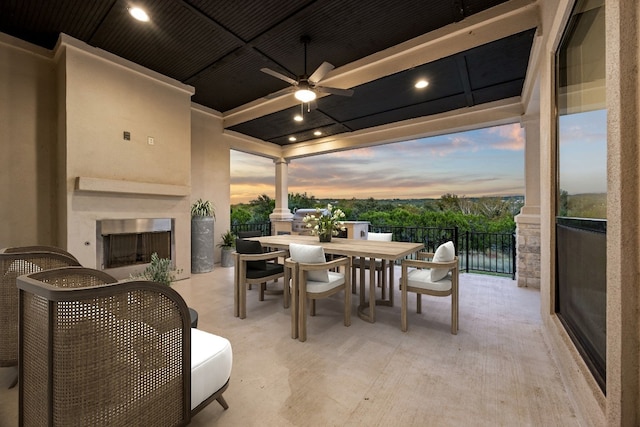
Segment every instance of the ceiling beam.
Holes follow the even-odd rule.
[[[469,76],[466,58],[464,55],[456,56],[456,62],[462,85],[465,93],[466,101],[468,107],[474,105],[473,96]]]
[[[538,26],[540,21],[538,6],[536,2],[531,0],[512,0],[473,15],[460,22],[451,24],[333,70],[323,80],[323,85],[340,88],[351,88],[402,71],[489,43]],[[224,113],[224,127],[226,128],[294,106],[299,102],[292,96],[284,96],[273,100],[259,99]]]
[[[468,108],[464,108],[439,114],[389,124],[354,132],[347,133],[305,142],[283,146],[281,157],[288,160],[305,157],[405,141],[409,140],[472,130],[492,126],[496,126],[519,122],[524,110],[519,96]]]
[[[282,147],[276,144],[268,142],[237,132],[229,130],[223,130],[223,136],[229,140],[231,150],[234,150],[263,157],[274,159],[280,159],[282,156]]]
[[[492,126],[496,126],[519,122],[524,112],[520,96],[476,106],[394,123],[371,128],[284,146],[263,141],[235,131],[224,130],[223,134],[229,141],[231,149],[272,159],[284,159],[288,160],[330,153],[374,146],[471,130]]]

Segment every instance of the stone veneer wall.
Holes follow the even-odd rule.
[[[540,280],[541,262],[540,249],[541,245],[540,236],[540,223],[535,223],[523,222],[517,221],[516,238],[516,248],[517,258],[516,275],[517,285],[520,287],[528,287],[540,289]]]

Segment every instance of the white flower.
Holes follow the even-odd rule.
[[[347,217],[340,208],[333,210],[334,206],[330,204],[327,204],[327,208],[323,209],[319,207],[316,208],[316,215],[306,215],[303,219],[307,228],[311,228],[314,235],[331,233],[333,235],[338,235],[340,230],[344,231],[345,229],[344,222],[340,219]]]

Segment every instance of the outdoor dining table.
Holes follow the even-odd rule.
[[[295,243],[322,246],[326,254],[351,257],[352,259],[357,257],[363,260],[367,258],[370,264],[369,301],[365,299],[365,285],[363,281],[360,282],[360,304],[358,308],[358,316],[363,319],[372,323],[375,322],[375,305],[393,306],[393,268],[389,273],[389,282],[390,286],[388,299],[375,299],[375,275],[376,271],[375,264],[376,259],[385,260],[392,263],[399,259],[425,248],[422,243],[365,240],[342,238],[334,238],[329,242],[320,242],[317,236],[289,234],[291,235],[282,235],[255,237],[249,239],[259,241],[263,246],[279,249],[288,249],[291,243]],[[241,286],[236,291],[240,298],[246,300],[246,288]],[[236,282],[235,286],[239,286]]]

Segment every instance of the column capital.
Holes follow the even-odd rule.
[[[274,164],[278,165],[279,164],[289,164],[291,160],[284,158],[280,157],[282,158],[277,158],[273,159]]]

